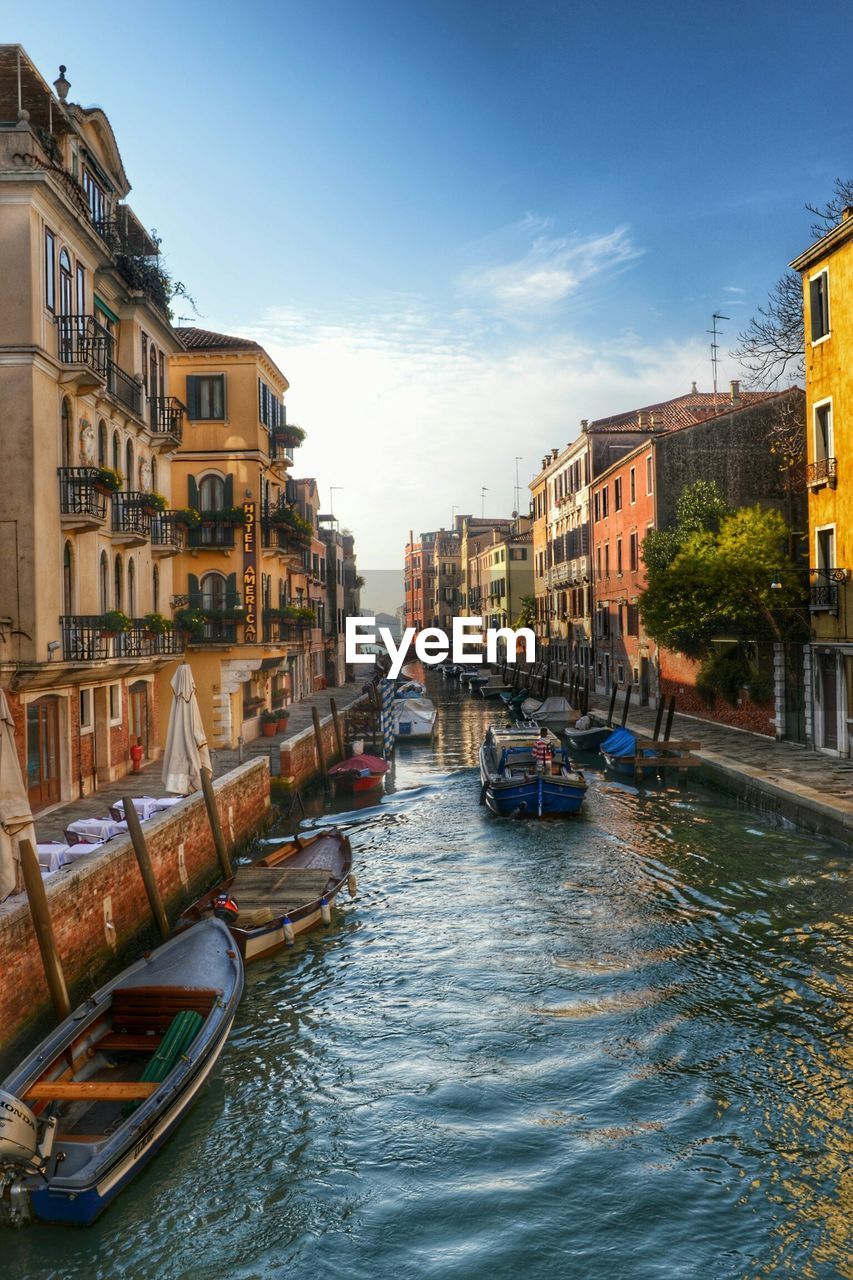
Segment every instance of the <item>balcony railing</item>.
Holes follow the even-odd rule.
[[[60,513],[65,516],[77,517],[80,523],[96,523],[104,520],[106,515],[106,497],[104,492],[95,487],[95,479],[98,474],[98,469],[93,467],[63,467],[58,469],[60,488]]]
[[[129,492],[119,491],[112,495],[112,528],[114,533],[123,534],[133,539],[146,540],[150,537],[152,516],[146,506],[147,497],[145,493],[134,491]]]
[[[152,548],[162,552],[177,553],[183,548],[185,539],[185,525],[176,520],[174,513],[167,511],[151,516],[151,538]]]
[[[155,434],[169,436],[179,442],[182,438],[184,416],[186,412],[186,406],[174,396],[153,396],[148,401],[150,430]]]
[[[825,612],[834,617],[838,616],[841,591],[850,576],[849,571],[843,568],[811,568],[808,573],[817,579],[809,588],[809,606],[811,613]]]
[[[107,370],[107,388],[110,393],[136,415],[141,416],[141,407],[142,389],[140,383],[130,376],[113,361],[109,359]]]
[[[106,380],[113,340],[109,332],[90,315],[65,315],[56,317],[58,340],[58,356],[61,363],[85,365],[102,379]]]
[[[181,654],[185,647],[185,638],[180,631],[175,630],[153,634],[142,619],[134,619],[130,630],[116,633],[104,630],[104,618],[100,615],[67,615],[60,618],[63,658],[66,662],[103,661],[110,659],[136,659],[158,656],[172,656]]]
[[[192,548],[197,547],[233,548],[235,544],[235,538],[234,525],[214,520],[203,520],[199,525],[188,530],[187,541],[188,546]]]
[[[807,465],[806,472],[807,487],[815,488],[827,485],[834,489],[837,485],[837,461],[835,457],[826,457]]]

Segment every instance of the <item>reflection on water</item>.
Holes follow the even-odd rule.
[[[292,951],[251,968],[238,1022],[211,1089],[165,1152],[92,1230],[26,1229],[4,1239],[12,1276],[67,1277],[367,1277],[701,1278],[804,1277],[819,1280],[850,1275],[843,1177],[849,1162],[849,1043],[842,979],[850,901],[847,851],[701,791],[624,786],[593,767],[585,811],[577,820],[544,824],[495,819],[479,806],[475,760],[484,725],[499,709],[430,676],[442,713],[435,749],[413,744],[399,750],[389,792],[378,805],[355,810],[347,799],[331,806],[354,843],[359,890],[327,930],[298,940]],[[317,825],[324,800],[317,796],[306,825]]]

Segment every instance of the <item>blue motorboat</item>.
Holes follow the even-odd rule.
[[[573,767],[553,736],[549,735],[553,751],[552,762],[538,773],[532,747],[540,733],[536,725],[525,724],[514,728],[490,727],[480,751],[481,800],[492,812],[501,816],[528,817],[564,816],[577,813],[581,809],[588,785],[582,772]]]
[[[0,1198],[13,1221],[31,1217],[44,1222],[88,1225],[97,1218],[168,1139],[201,1091],[226,1043],[243,989],[243,964],[226,925],[211,918],[178,935],[117,976],[66,1018],[0,1085]]]
[[[623,727],[619,727],[611,732],[600,745],[600,749],[608,766],[616,773],[623,776],[638,777],[637,756],[637,740],[635,734]],[[639,765],[639,777],[648,777],[654,774],[656,766],[645,766]],[[645,748],[640,755],[654,757],[654,751]]]

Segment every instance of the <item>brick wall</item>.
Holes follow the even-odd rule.
[[[298,788],[320,774],[320,766],[313,726],[282,742],[280,749],[280,776],[283,782]],[[327,766],[340,760],[332,718],[328,716],[321,719],[321,731]],[[346,746],[348,736],[343,715],[342,728]]]
[[[60,957],[73,999],[81,999],[115,971],[120,957],[134,960],[133,943],[152,923],[149,906],[129,837],[119,837],[109,842],[102,850],[45,884]],[[166,909],[171,920],[217,877],[218,864],[202,795],[198,793],[173,809],[143,824],[143,831]],[[0,954],[3,960],[3,982],[0,991],[0,1048],[8,1046],[33,1018],[49,1009],[49,997],[26,898],[14,898],[0,905]],[[226,842],[239,843],[254,833],[269,811],[269,769],[265,757],[244,764],[214,782]],[[111,919],[115,932],[105,926]]]

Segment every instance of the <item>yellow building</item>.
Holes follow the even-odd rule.
[[[9,693],[32,807],[39,810],[93,791],[128,772],[131,748],[139,741],[147,759],[160,754],[158,682],[180,648],[180,637],[161,628],[172,591],[172,560],[183,534],[168,514],[171,454],[180,440],[184,411],[169,382],[169,357],[181,347],[169,320],[169,280],[159,261],[158,247],[126,202],[130,187],[113,130],[103,110],[72,103],[63,67],[52,90],[20,45],[0,45],[0,476],[3,485],[2,554],[0,558],[0,685]]]
[[[258,342],[195,328],[176,330],[185,348],[170,359],[172,390],[187,407],[188,426],[172,465],[172,505],[196,513],[197,525],[188,529],[186,548],[174,562],[174,617],[187,636],[187,654],[195,675],[203,719],[213,746],[235,746],[239,737],[247,741],[259,736],[262,712],[285,705],[305,691],[299,685],[299,664],[310,643],[316,619],[307,580],[315,525],[294,508],[294,482],[287,479],[293,448],[302,441],[301,429],[287,424],[283,400],[289,382]]]
[[[853,341],[853,209],[846,208],[841,222],[790,264],[802,274],[804,301],[810,557],[810,605],[812,620],[812,645],[807,653],[806,676],[811,692],[811,722],[807,724],[807,735],[817,748],[847,756],[851,754],[853,723],[853,603],[849,581],[853,562]]]

